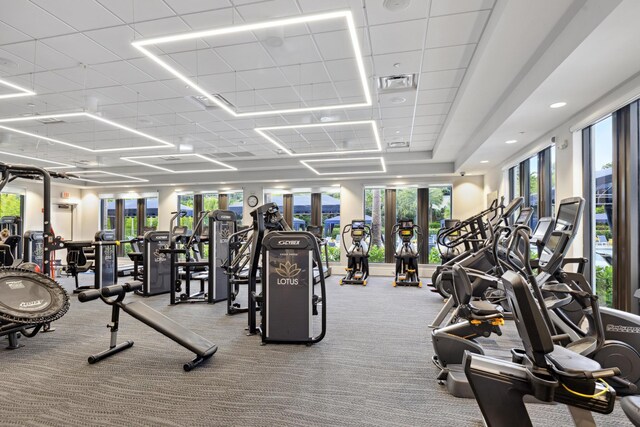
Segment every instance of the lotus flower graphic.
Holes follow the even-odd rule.
[[[220,238],[223,240],[228,240],[231,234],[229,229],[221,229],[220,234]]]
[[[298,267],[296,263],[292,263],[287,260],[284,264],[280,263],[278,268],[276,268],[276,272],[282,277],[288,278],[292,278],[298,275],[302,271]]]

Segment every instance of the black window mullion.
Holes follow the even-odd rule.
[[[586,205],[583,215],[583,255],[590,260],[594,259],[593,255],[594,253],[593,247],[595,235],[594,235],[592,215],[594,211],[594,198],[592,178],[593,168],[593,145],[591,141],[591,128],[589,127],[582,130],[583,150],[582,156],[583,158],[583,194],[586,201]],[[584,274],[587,281],[595,287],[595,282],[593,279],[595,266],[592,261],[590,268],[586,268]]]

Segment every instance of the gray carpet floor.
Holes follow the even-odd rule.
[[[443,303],[442,299],[425,288],[392,288],[390,278],[370,278],[368,286],[339,286],[337,275],[328,279],[328,331],[325,339],[313,347],[272,344],[261,347],[259,336],[245,336],[246,315],[225,316],[225,303],[168,306],[168,295],[145,298],[146,303],[219,345],[219,350],[211,360],[186,374],[181,365],[192,358],[193,354],[123,313],[119,340],[135,340],[133,348],[94,365],[87,364],[87,356],[107,348],[109,341],[107,326],[111,309],[99,301],[80,304],[73,296],[70,312],[55,324],[56,331],[21,340],[26,347],[12,351],[0,349],[0,425],[41,426],[193,426],[218,425],[303,426],[352,425],[394,426],[482,426],[479,410],[474,400],[453,398],[434,380],[437,372],[431,361],[433,353],[427,326]],[[572,422],[565,406],[528,405],[535,426],[570,426]],[[518,340],[513,326],[507,323],[504,336],[484,340],[489,353],[504,356]],[[631,426],[618,406],[609,416],[595,415],[599,425]],[[71,290],[71,280],[61,279],[64,286]],[[90,284],[93,278],[89,273],[81,278]]]

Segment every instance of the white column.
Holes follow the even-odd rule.
[[[263,191],[263,187],[258,184],[248,184],[243,186],[243,215],[242,224],[248,226],[252,225],[252,218],[250,212],[256,208],[264,203]],[[258,201],[257,205],[253,207],[250,207],[247,202],[248,198],[253,195],[257,197]]]
[[[340,228],[341,230],[354,219],[364,219],[363,188],[361,181],[346,181],[341,185],[340,192]],[[342,264],[346,266],[347,262],[347,259],[343,244],[341,241],[341,247],[340,260]],[[346,246],[349,247],[351,243],[351,239],[349,234],[344,236]]]
[[[177,209],[177,204],[178,196],[174,189],[170,187],[160,187],[158,194],[158,231],[169,231],[169,222],[171,218],[171,212],[175,212]]]

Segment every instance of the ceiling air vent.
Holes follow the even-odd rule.
[[[398,74],[400,75],[384,76],[378,78],[378,89],[383,92],[389,92],[402,91],[415,90],[417,87],[417,79],[416,74]]]
[[[49,118],[35,119],[39,122],[45,124],[57,124],[64,123],[64,121],[56,118],[54,117],[47,117]]]
[[[189,101],[206,110],[210,110],[219,109],[220,107],[210,99],[203,95],[198,95],[194,96],[188,96],[186,97]],[[215,94],[211,96],[215,98],[220,102],[226,105],[231,109],[235,109],[235,106],[227,100],[220,94]]]
[[[395,141],[389,142],[387,143],[387,147],[390,149],[405,148],[410,146],[410,145],[409,141],[405,141],[399,140],[401,141]]]

